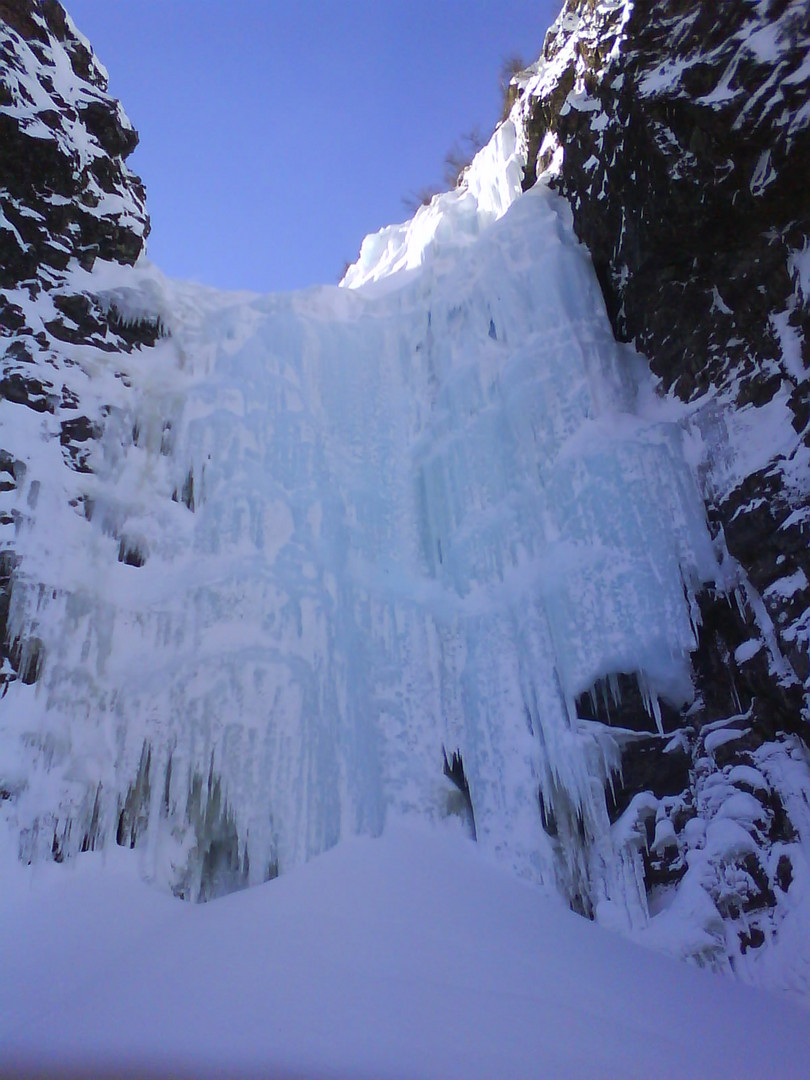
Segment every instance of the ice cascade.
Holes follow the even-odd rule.
[[[437,198],[410,223],[370,239],[345,284],[271,297],[224,294],[166,281],[151,265],[76,273],[76,283],[115,307],[121,319],[160,318],[168,337],[127,357],[79,349],[77,374],[104,414],[104,434],[90,454],[92,472],[68,474],[57,466],[58,445],[27,428],[46,421],[27,410],[8,440],[42,455],[31,475],[53,479],[23,486],[10,624],[26,649],[35,641],[39,680],[10,684],[0,726],[4,819],[24,861],[117,842],[140,850],[146,876],[195,899],[265,879],[357,833],[378,834],[390,816],[415,814],[438,822],[456,811],[483,847],[587,912],[614,900],[634,918],[647,912],[630,839],[617,837],[608,820],[605,797],[618,769],[620,732],[576,714],[576,700],[603,678],[634,674],[659,725],[658,699],[680,708],[692,697],[689,654],[695,647],[695,593],[719,573],[698,490],[681,447],[681,429],[635,352],[615,343],[589,257],[573,236],[567,205],[542,185],[520,195],[520,146],[508,122],[459,190]],[[488,188],[480,178],[487,167],[499,180]],[[466,789],[468,806],[444,771]]]

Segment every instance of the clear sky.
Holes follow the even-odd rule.
[[[538,57],[546,30],[561,0],[89,0],[64,0],[66,8],[110,72],[110,91],[121,99],[142,140],[130,163],[146,182],[152,230],[147,253],[166,273],[222,287],[273,291],[337,281],[346,262],[355,258],[364,234],[409,216],[402,196],[441,181],[444,155],[462,134],[477,126],[488,135],[500,116],[499,72],[505,56],[520,54],[528,63]]]

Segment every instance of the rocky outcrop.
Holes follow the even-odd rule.
[[[591,252],[616,337],[636,344],[660,379],[662,392],[687,404],[685,426],[694,443],[710,522],[729,574],[723,591],[702,597],[700,647],[693,660],[697,699],[686,714],[665,726],[677,739],[653,735],[623,741],[623,785],[616,808],[635,818],[649,900],[656,911],[696,884],[712,900],[706,916],[707,940],[685,952],[742,967],[741,957],[778,936],[794,879],[790,861],[808,850],[807,775],[810,597],[810,549],[808,545],[810,413],[810,202],[804,177],[810,154],[810,11],[802,0],[752,0],[708,4],[697,0],[568,0],[547,36],[541,59],[514,82],[515,112],[523,118],[530,153],[524,187],[543,173],[570,202],[576,232]],[[590,709],[584,695],[579,714],[650,731],[650,717],[631,697],[612,718]],[[690,769],[672,769],[687,753]],[[609,700],[594,687],[593,702]],[[731,819],[742,831],[724,829]]]
[[[21,282],[35,280],[52,285],[73,259],[90,270],[96,258],[133,264],[142,250],[148,231],[143,184],[127,168],[124,161],[139,140],[117,101],[106,94],[107,76],[56,0],[31,3],[20,0],[3,0],[0,13],[6,24],[2,42],[3,78],[0,88],[0,127],[4,148],[0,171],[3,216],[3,256],[0,283],[5,289],[16,288]]]
[[[88,347],[113,354],[151,343],[158,337],[156,324],[127,328],[96,296],[75,286],[75,270],[91,271],[97,260],[132,265],[142,252],[149,229],[143,184],[124,164],[139,139],[117,101],[106,94],[107,75],[56,0],[2,0],[0,47],[0,325],[0,399],[5,410],[39,413],[39,420],[4,417],[0,466],[2,473],[0,605],[0,686],[19,676],[24,682],[35,682],[42,660],[36,639],[21,640],[8,624],[10,597],[18,568],[14,538],[27,512],[33,512],[40,485],[29,437],[14,437],[21,427],[38,426],[45,440],[58,440],[67,469],[89,472],[92,444],[102,430],[104,402],[86,400],[87,376],[80,364],[81,349]],[[21,509],[14,493],[25,477],[28,498]]]
[[[554,71],[553,86],[531,101],[530,132],[543,166],[557,144],[565,148],[554,183],[571,203],[576,230],[591,252],[618,339],[633,342],[649,359],[665,390],[697,405],[695,421],[708,427],[724,405],[721,422],[765,431],[766,445],[729,473],[718,460],[703,462],[707,498],[714,523],[763,600],[784,655],[802,680],[809,675],[804,617],[810,597],[806,524],[808,496],[804,453],[810,440],[806,369],[810,359],[810,252],[810,205],[803,177],[810,150],[810,13],[802,2],[698,3],[607,0],[603,3],[568,3],[544,45],[544,63]],[[714,459],[737,450],[722,428],[709,431]]]

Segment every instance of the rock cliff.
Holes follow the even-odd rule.
[[[0,520],[3,536],[0,558],[0,684],[13,679],[35,682],[41,661],[40,643],[34,636],[22,637],[7,623],[16,565],[15,534],[25,527],[25,515],[34,512],[40,484],[30,440],[59,440],[65,469],[87,472],[89,448],[102,429],[104,405],[76,360],[85,346],[115,355],[155,339],[155,327],[129,327],[71,280],[73,268],[91,271],[97,260],[132,265],[141,253],[149,228],[143,185],[124,163],[139,139],[118,103],[106,93],[107,75],[60,5],[53,1],[4,0],[0,6],[0,142],[0,330],[3,354],[0,398],[17,407],[5,422],[0,444],[1,490],[11,492],[27,476],[28,506],[5,509]]]

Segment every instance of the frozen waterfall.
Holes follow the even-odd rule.
[[[602,679],[629,672],[638,678],[655,727],[659,698],[679,707],[690,700],[696,591],[719,572],[697,488],[683,454],[678,420],[657,400],[643,361],[613,338],[589,257],[573,236],[567,205],[541,185],[519,196],[519,171],[499,168],[501,189],[485,201],[475,186],[437,198],[414,222],[369,240],[345,287],[268,297],[230,295],[165,281],[149,264],[76,276],[78,286],[102,295],[125,319],[159,315],[171,333],[154,348],[123,357],[79,348],[74,376],[97,402],[105,433],[91,454],[92,473],[65,473],[56,440],[9,430],[29,459],[37,446],[16,543],[21,559],[12,598],[11,626],[42,665],[38,682],[11,684],[2,716],[2,785],[17,793],[5,816],[26,860],[117,841],[141,851],[144,875],[193,898],[263,880],[357,833],[378,834],[391,816],[458,817],[485,849],[589,911],[605,900],[645,908],[644,889],[616,852],[604,798],[620,760],[614,731],[576,715],[575,700]],[[458,752],[474,818],[442,766]],[[47,422],[20,409],[22,425]],[[514,144],[495,150],[513,162]]]

